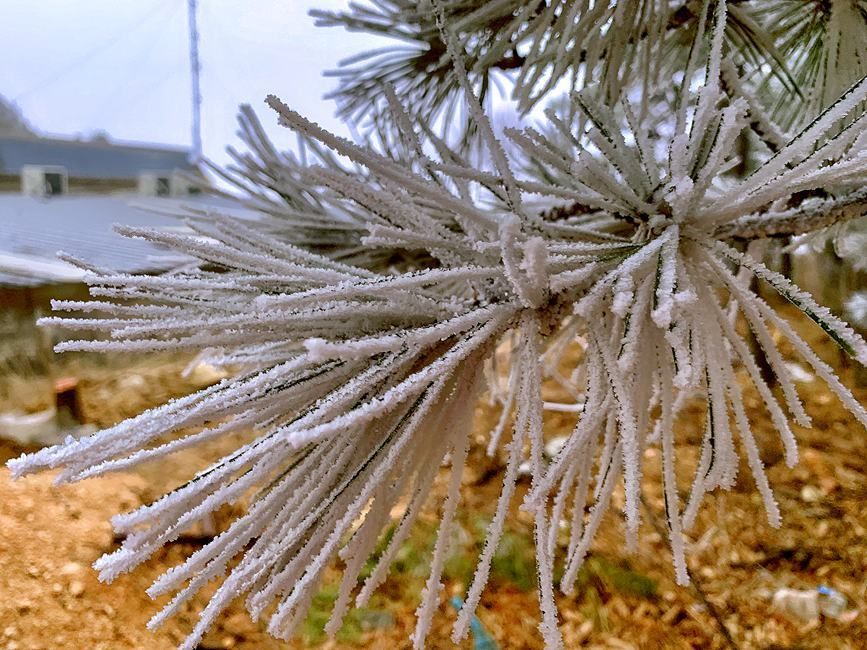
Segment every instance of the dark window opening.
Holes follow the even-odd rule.
[[[156,180],[156,196],[168,196],[170,193],[170,182],[169,178],[165,177],[158,177]]]
[[[46,172],[44,175],[45,191],[47,196],[55,195],[59,195],[63,193],[63,176],[61,173],[53,172]]]

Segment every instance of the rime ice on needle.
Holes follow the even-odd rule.
[[[193,235],[122,227],[121,232],[168,246],[202,260],[201,267],[154,278],[93,271],[88,278],[95,301],[54,303],[70,317],[44,319],[54,326],[93,330],[103,337],[62,343],[63,350],[202,350],[204,357],[237,369],[236,375],[82,440],[74,440],[9,462],[16,476],[57,467],[63,482],[99,475],[236,432],[254,430],[256,437],[156,502],[114,518],[114,528],[126,536],[121,548],[96,562],[105,581],[136,567],[196,520],[253,492],[251,506],[223,533],[155,581],[148,594],[177,594],[150,624],[156,627],[211,580],[223,580],[182,648],[193,648],[230,601],[242,595],[253,618],[268,616],[268,631],[289,638],[306,615],[328,566],[339,558],[344,572],[328,631],[336,633],[353,599],[361,607],[383,581],[447,458],[446,496],[412,643],[422,646],[439,602],[444,555],[458,508],[474,410],[500,341],[512,341],[507,381],[494,390],[505,411],[490,443],[507,457],[503,484],[475,575],[454,628],[455,641],[466,636],[516,491],[518,467],[528,461],[533,479],[521,506],[534,517],[543,635],[547,647],[561,647],[554,595],[554,560],[561,520],[570,524],[560,588],[569,593],[619,482],[624,483],[627,544],[637,544],[644,450],[659,444],[668,531],[678,583],[688,582],[683,532],[693,523],[705,493],[734,485],[741,447],[772,526],[781,520],[745,411],[738,376],[741,366],[764,402],[791,466],[798,458],[789,420],[810,424],[773,335],[784,336],[865,427],[867,412],[778,312],[742,280],[754,274],[801,310],[857,361],[867,365],[867,345],[854,331],[789,281],[733,247],[730,240],[811,229],[813,221],[789,207],[795,193],[818,188],[851,187],[867,170],[864,105],[867,80],[861,80],[744,179],[731,176],[738,136],[750,122],[750,101],[726,95],[720,82],[726,4],[719,1],[711,16],[706,2],[684,77],[674,130],[661,157],[626,100],[603,106],[589,89],[572,96],[585,131],[551,117],[563,137],[551,139],[531,129],[509,131],[513,146],[548,169],[559,184],[523,179],[494,135],[466,77],[461,50],[446,21],[442,35],[494,169],[479,169],[428,132],[425,143],[392,95],[390,100],[404,145],[386,154],[332,135],[270,97],[281,122],[317,147],[317,164],[307,168],[259,143],[264,165],[242,158],[235,174],[302,192],[306,202],[290,204],[288,228],[305,228],[303,240],[275,229],[280,210],[265,194],[251,198],[274,218],[244,223],[221,215],[187,215]],[[559,453],[548,463],[543,456],[541,380],[579,336],[587,344],[578,369],[582,416]],[[708,411],[700,458],[686,502],[680,500],[675,419],[688,397],[702,395]],[[752,330],[780,384],[782,400],[771,391],[732,316],[739,313]],[[840,192],[821,202],[819,218],[856,209],[859,194]],[[359,586],[361,569],[392,523],[395,530],[372,570]],[[526,199],[530,194],[570,203],[557,211],[538,214]],[[353,233],[352,255],[343,255],[334,234],[344,227]],[[247,116],[250,140],[257,143],[255,123]],[[407,505],[396,521],[391,516],[398,501]],[[326,215],[324,229],[314,225],[318,213]]]

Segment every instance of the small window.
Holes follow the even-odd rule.
[[[171,192],[170,179],[167,177],[157,177],[156,182],[156,196],[169,196]]]
[[[44,174],[45,192],[45,196],[59,195],[63,193],[63,174],[56,172],[47,172]]]

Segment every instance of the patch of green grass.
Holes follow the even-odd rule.
[[[631,569],[627,562],[615,563],[601,556],[590,555],[579,570],[575,582],[575,589],[579,595],[586,591],[615,591],[623,594],[647,598],[653,598],[657,596],[657,582],[648,576]],[[563,571],[562,562],[555,565],[554,578],[555,585],[561,580]]]
[[[595,629],[601,631],[606,632],[610,630],[610,626],[606,608],[598,589],[591,588],[584,591],[585,597],[581,612],[584,618],[592,621]]]
[[[657,595],[657,583],[650,577],[633,570],[628,563],[611,560],[592,554],[577,575],[576,586],[582,611],[598,630],[606,630],[609,626],[605,604],[612,592],[651,599]],[[437,533],[437,525],[427,522],[418,522],[409,537],[396,552],[391,570],[393,585],[392,597],[414,601],[418,599],[429,570],[432,547]],[[490,576],[491,581],[527,592],[537,588],[535,550],[531,534],[506,527],[492,560]],[[469,585],[482,549],[489,521],[479,517],[465,528],[457,527],[443,571],[443,577],[450,582]],[[365,630],[392,624],[394,619],[381,598],[374,596],[370,608],[350,610],[337,637],[341,642],[359,644]],[[302,639],[308,643],[321,642],[325,637],[324,630],[337,596],[337,586],[323,588],[316,596],[302,631]],[[362,580],[369,576],[393,537],[397,526],[391,525],[382,536],[360,574]],[[555,582],[559,582],[562,572],[562,561],[555,564]]]
[[[378,627],[387,627],[393,625],[394,621],[393,615],[387,609],[374,607],[351,609],[344,618],[343,626],[336,635],[337,640],[345,643],[360,644],[363,632]],[[300,631],[300,636],[305,644],[321,643],[326,637],[324,629],[329,619],[338,594],[338,588],[335,584],[323,588],[314,598],[310,609]],[[379,600],[375,597],[370,601],[375,604]]]
[[[411,538],[399,548],[395,555],[392,570],[396,574],[412,577],[426,577],[428,572],[430,561],[430,554],[429,550],[422,550]]]
[[[475,554],[464,546],[458,546],[447,558],[444,566],[443,573],[444,578],[467,585],[471,582],[476,566],[476,559]]]
[[[650,577],[631,569],[627,563],[615,563],[601,556],[590,556],[578,572],[575,584],[577,598],[581,605],[582,616],[592,621],[595,629],[603,632],[609,630],[609,621],[605,604],[613,592],[644,598],[655,598],[657,594],[657,582]]]
[[[497,549],[492,559],[491,574],[492,579],[514,584],[517,588],[523,591],[529,591],[536,587],[536,572],[535,551],[531,539],[526,536],[507,529],[503,534]]]
[[[654,598],[657,594],[657,584],[655,580],[630,568],[627,563],[617,564],[611,562],[602,557],[591,557],[588,561],[587,566],[588,570],[598,576],[611,588],[621,593],[646,598]]]
[[[491,580],[513,585],[522,591],[529,591],[536,587],[535,553],[531,537],[507,528],[504,532],[493,558],[491,566]],[[418,522],[408,540],[396,552],[391,570],[392,575],[402,579],[402,586],[413,591],[412,587],[418,578],[425,579],[428,574],[433,541],[438,533],[435,525]],[[443,578],[466,585],[471,582],[480,553],[483,548],[488,521],[483,519],[477,519],[468,527],[472,532],[468,535],[465,529],[457,528],[443,571]],[[366,563],[360,577],[364,579],[370,574],[393,536],[395,526],[388,529],[379,542],[372,556]]]
[[[324,628],[330,616],[331,609],[337,596],[337,590],[334,586],[325,588],[315,595],[307,616],[302,626],[300,635],[305,643],[313,643],[321,641],[325,638]]]
[[[359,574],[359,579],[364,580],[370,576],[394,535],[397,525],[392,523],[380,538],[377,543],[370,557],[365,562]]]

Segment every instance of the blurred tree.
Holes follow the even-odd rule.
[[[19,107],[0,95],[0,136],[21,136],[34,135],[34,131],[23,115]]]

